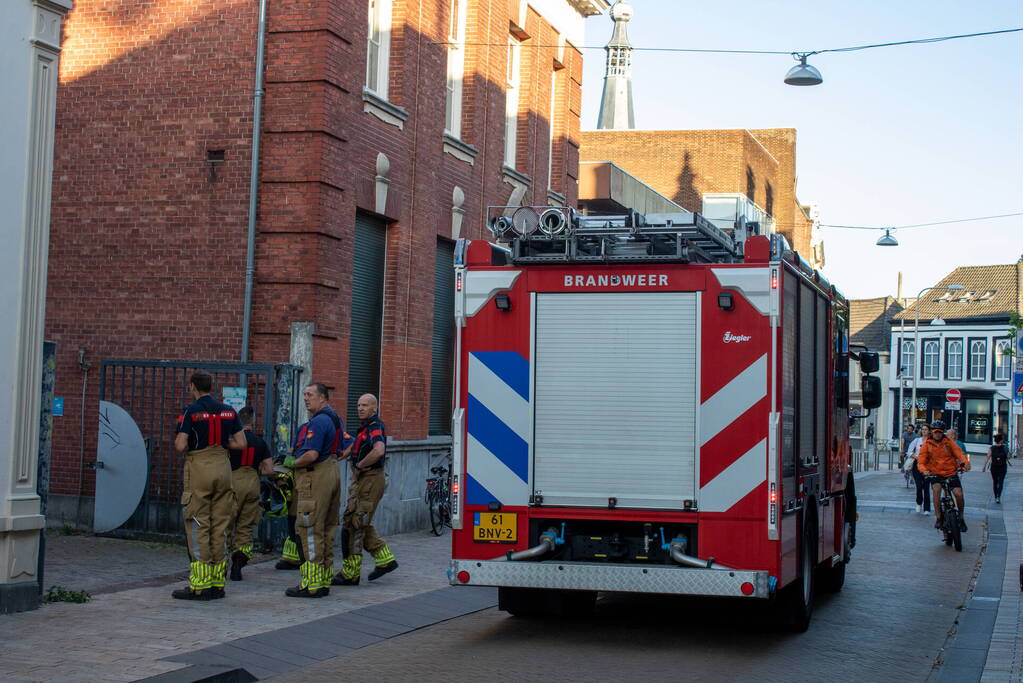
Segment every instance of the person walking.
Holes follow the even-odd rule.
[[[259,504],[260,475],[268,476],[273,473],[272,458],[266,442],[251,430],[254,412],[251,406],[245,406],[238,411],[238,417],[246,438],[246,448],[239,450],[230,450],[231,478],[236,501],[236,506],[230,526],[231,540],[231,560],[230,579],[234,581],[242,581],[242,569],[253,556],[253,533],[262,517],[262,509]]]
[[[347,503],[343,518],[342,537],[342,560],[341,575],[333,580],[333,585],[354,586],[360,583],[363,549],[369,551],[376,566],[367,578],[372,581],[396,569],[398,564],[392,552],[372,525],[373,516],[386,488],[385,466],[386,440],[385,427],[378,414],[378,400],[371,394],[364,394],[357,402],[357,412],[361,422],[350,456],[352,479]]]
[[[205,372],[197,371],[190,376],[189,391],[193,401],[179,418],[174,443],[175,451],[184,454],[183,492],[181,500],[187,547],[190,561],[189,582],[187,587],[171,592],[174,599],[205,600],[225,597],[227,531],[231,523],[235,505],[228,448],[243,449],[246,445],[245,434],[233,408],[212,398],[212,376]]]
[[[916,512],[926,515],[930,515],[930,496],[927,484],[925,478],[918,469],[918,457],[921,445],[925,442],[929,435],[929,427],[923,424],[920,428],[919,436],[912,440],[907,451],[907,456],[913,460],[912,473],[916,490]]]
[[[958,439],[957,430],[954,428],[950,428],[945,432],[945,436],[957,445],[963,453],[967,461],[970,462],[970,454],[967,449],[965,443]]]
[[[989,463],[991,468],[991,475],[993,483],[994,501],[996,504],[1000,504],[1000,499],[1003,489],[1004,481],[1009,463],[1008,451],[1004,443],[1004,437],[1001,433],[994,436],[994,444],[989,448],[988,453],[982,468],[982,472],[987,470]]]
[[[299,434],[294,454],[285,458],[284,465],[293,469],[295,490],[294,495],[296,532],[300,540],[304,560],[300,567],[301,577],[299,585],[285,590],[287,597],[319,598],[328,594],[333,577],[334,541],[340,510],[340,479],[336,456],[340,453],[344,431],[342,420],[329,404],[329,390],[323,383],[314,383],[305,387],[303,394],[306,409],[313,415]]]

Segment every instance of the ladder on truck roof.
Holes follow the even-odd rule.
[[[640,214],[634,210],[622,215],[585,216],[568,207],[497,207],[488,207],[488,227],[497,239],[509,245],[512,263],[634,262],[721,263],[742,262],[744,241],[760,230],[755,224],[727,231],[717,227],[698,214],[688,212],[651,214]]]

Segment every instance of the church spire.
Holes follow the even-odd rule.
[[[628,40],[626,24],[632,18],[633,10],[629,3],[619,0],[610,8],[610,15],[615,24],[610,42],[606,46],[606,69],[599,117],[597,129],[631,129],[635,128],[631,81],[631,65],[632,47]]]

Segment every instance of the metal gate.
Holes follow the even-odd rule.
[[[275,455],[286,453],[297,424],[301,367],[287,364],[230,363],[130,360],[104,360],[101,364],[99,380],[99,430],[96,461],[88,464],[96,470],[96,486],[94,528],[98,532],[118,531],[119,535],[180,533],[180,502],[183,480],[182,458],[173,447],[177,419],[191,400],[188,391],[189,376],[196,370],[204,370],[213,376],[213,396],[230,404],[251,406],[255,412],[252,429],[263,436]],[[266,541],[281,534],[265,522],[260,528],[260,536]]]

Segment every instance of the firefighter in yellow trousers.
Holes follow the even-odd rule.
[[[212,378],[207,372],[199,371],[190,376],[189,391],[194,402],[186,408],[179,420],[174,445],[177,452],[184,454],[184,486],[181,500],[187,545],[190,559],[189,586],[172,592],[175,599],[202,600],[223,598],[225,594],[227,533],[232,521],[235,505],[228,448],[243,449],[247,445],[244,432],[233,408],[210,397]]]
[[[267,476],[273,474],[273,465],[269,449],[265,441],[251,430],[254,412],[251,406],[245,406],[238,411],[239,421],[243,427],[247,445],[243,450],[230,450],[232,486],[236,500],[236,506],[231,525],[231,561],[230,580],[235,581],[243,580],[242,569],[253,556],[253,532],[261,520],[263,511],[259,504],[260,484],[260,475]]]
[[[363,549],[369,551],[376,565],[367,579],[375,580],[397,568],[398,564],[392,552],[372,525],[372,518],[386,488],[385,466],[386,438],[385,427],[378,414],[377,398],[369,393],[358,398],[357,411],[361,421],[360,428],[351,452],[352,481],[346,508],[343,518],[342,539],[342,551],[343,555],[341,575],[333,580],[333,585],[358,585],[360,581]]]
[[[341,419],[329,404],[329,389],[321,383],[307,385],[303,391],[304,406],[313,415],[300,431],[295,445],[294,454],[285,458],[284,465],[294,471],[295,529],[302,549],[301,579],[299,585],[286,590],[286,596],[294,597],[318,598],[328,594],[333,576],[333,548],[340,510],[340,479],[336,456],[342,448],[344,429]]]

